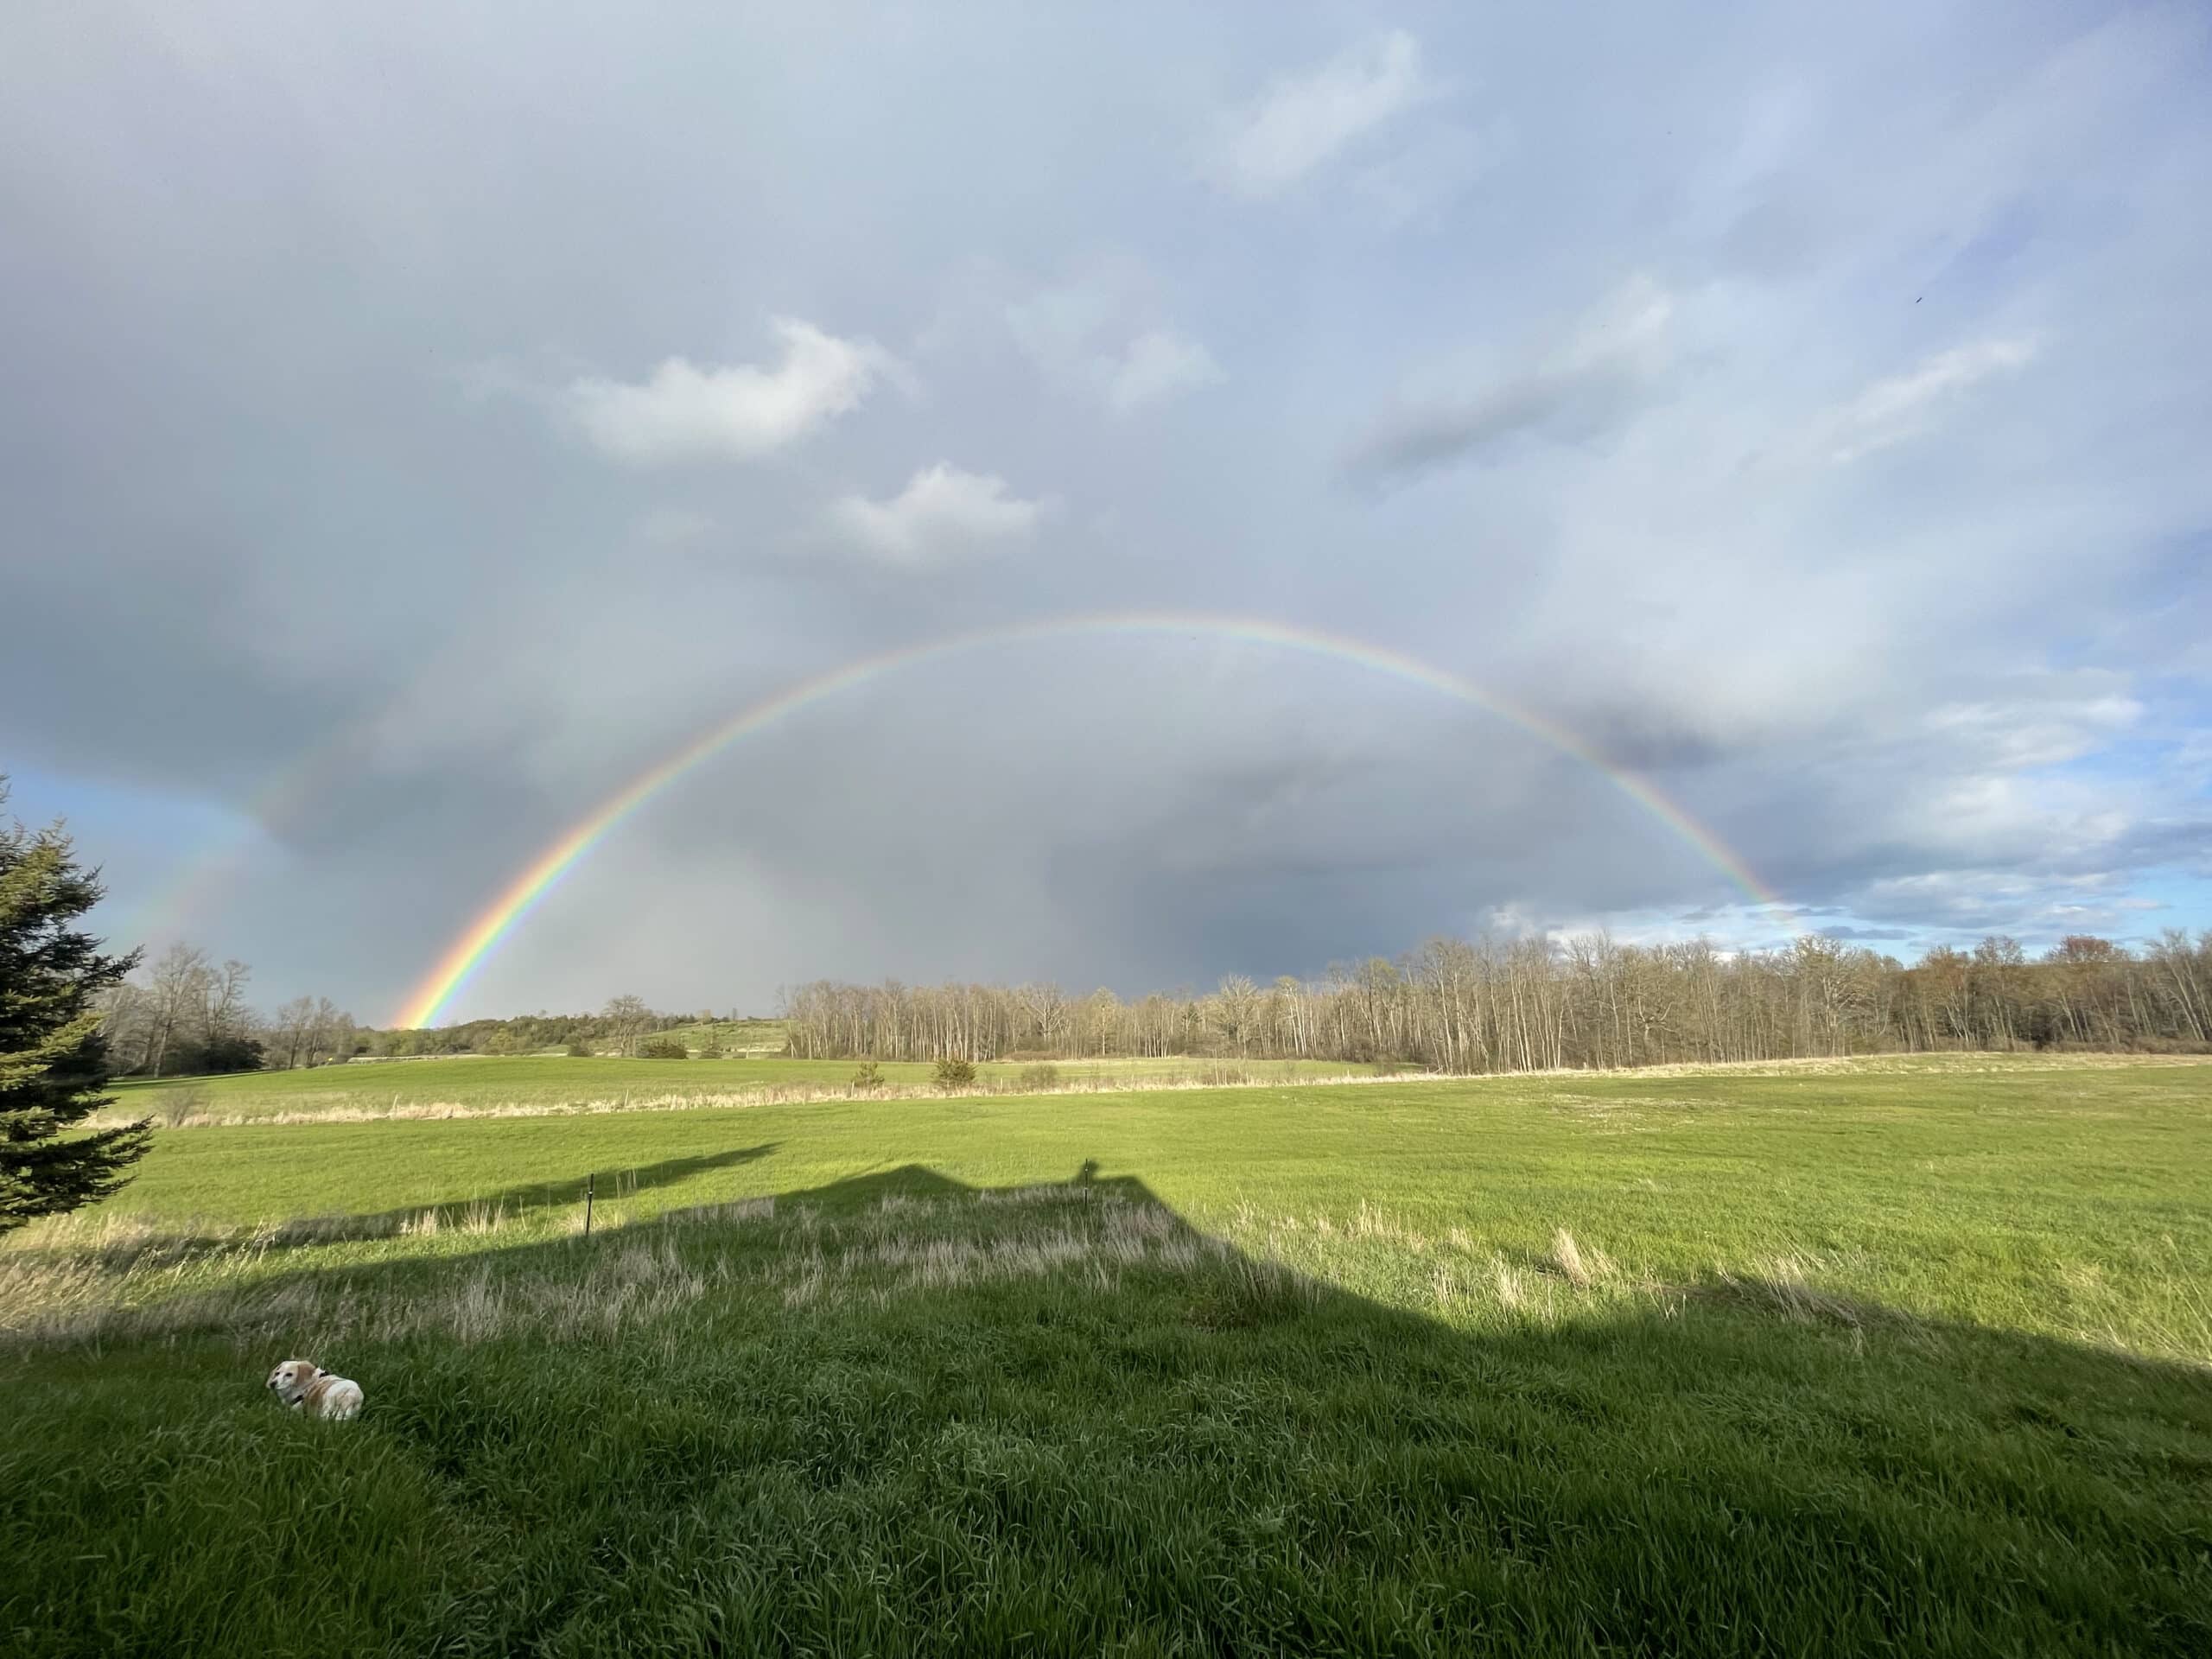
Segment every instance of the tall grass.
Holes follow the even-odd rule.
[[[118,1104],[92,1120],[98,1128],[149,1116],[168,1128],[504,1116],[553,1116],[623,1111],[720,1109],[854,1098],[906,1099],[1042,1094],[1102,1094],[1141,1088],[1147,1090],[1375,1081],[1409,1075],[1398,1068],[1356,1067],[1335,1062],[1106,1059],[1048,1064],[992,1062],[979,1065],[975,1081],[948,1091],[922,1062],[878,1062],[875,1081],[860,1086],[858,1063],[753,1058],[675,1062],[620,1058],[468,1058],[168,1080],[125,1080],[117,1085]]]
[[[149,1116],[168,1128],[518,1116],[567,1116],[617,1112],[727,1109],[853,1099],[928,1100],[948,1095],[925,1062],[876,1062],[874,1082],[860,1084],[861,1063],[767,1058],[700,1060],[686,1063],[617,1058],[470,1058],[168,1080],[126,1080],[116,1085],[118,1104],[92,1120],[96,1128]],[[1305,1060],[1215,1060],[1173,1058],[982,1063],[974,1083],[949,1091],[954,1098],[1067,1095],[1433,1081],[1461,1085],[1470,1078],[1435,1077],[1414,1068]],[[1480,1081],[1506,1090],[1554,1078],[1638,1077],[1655,1082],[1681,1077],[2013,1077],[2212,1067],[2206,1056],[1961,1053],[1651,1066],[1610,1075],[1580,1070],[1490,1075]]]

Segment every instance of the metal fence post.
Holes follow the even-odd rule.
[[[592,1228],[594,1195],[594,1175],[587,1173],[586,1211],[584,1236],[588,1241],[590,1236]]]

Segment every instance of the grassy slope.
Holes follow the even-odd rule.
[[[695,1052],[710,1043],[730,1053],[743,1049],[780,1051],[787,1039],[786,1021],[771,1019],[750,1019],[735,1021],[693,1022],[652,1033],[657,1037],[682,1039]]]
[[[219,1116],[325,1112],[373,1112],[449,1104],[469,1109],[739,1093],[779,1088],[846,1089],[855,1074],[856,1061],[763,1058],[667,1061],[614,1058],[525,1057],[409,1060],[202,1077],[127,1080],[114,1085],[121,1110],[157,1110],[163,1097],[188,1090],[200,1097],[197,1109]],[[1209,1067],[1230,1066],[1255,1077],[1327,1077],[1362,1069],[1340,1064],[1262,1060],[1219,1062],[1179,1058],[1058,1061],[1056,1067],[1065,1083],[1203,1077]],[[887,1082],[917,1086],[929,1084],[934,1068],[927,1062],[886,1062],[880,1068]],[[983,1078],[1014,1081],[1028,1067],[1022,1062],[989,1062],[977,1068]]]
[[[69,1305],[137,1303],[93,1342],[20,1333],[0,1356],[0,1545],[25,1571],[0,1596],[0,1625],[40,1651],[210,1651],[311,1642],[318,1651],[810,1649],[1462,1650],[1478,1633],[1510,1650],[2199,1650],[2212,1636],[2212,1068],[1573,1079],[1094,1097],[790,1106],[609,1117],[196,1130],[168,1135],[114,1211],[175,1232],[182,1220],[348,1212],[356,1237],[246,1249],[71,1255],[60,1235],[0,1253],[0,1318],[62,1281]],[[369,1388],[370,1414],[346,1431],[291,1421],[254,1396],[276,1351],[308,1342]],[[620,1193],[589,1247],[565,1236],[586,1170]],[[1579,1239],[1591,1282],[1578,1288],[1552,1255],[1556,1228]],[[683,1218],[683,1208],[772,1195],[774,1213]],[[979,1204],[974,1192],[1065,1183],[1025,1204]],[[437,1204],[447,1225],[393,1236],[397,1218]]]

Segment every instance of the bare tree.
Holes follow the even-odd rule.
[[[318,997],[309,1035],[308,1052],[310,1065],[352,1056],[356,1028],[353,1015],[335,1007],[327,997]]]
[[[112,988],[101,1000],[102,1029],[116,1073],[126,1074],[147,1070],[153,1048],[155,1025],[152,997],[144,986],[127,981]]]
[[[651,1027],[653,1014],[643,1000],[632,995],[622,995],[611,999],[605,1007],[604,1014],[611,1027],[611,1033],[623,1054],[634,1056],[639,1040]]]
[[[281,1064],[286,1070],[312,1064],[312,1039],[315,1023],[315,1006],[312,999],[300,995],[278,1007],[268,1027],[272,1061],[281,1055]]]
[[[1020,1045],[1050,1051],[1056,1050],[1063,1041],[1068,1011],[1066,998],[1058,985],[1047,982],[1024,986],[1018,994],[1031,1023],[1031,1030],[1025,1034],[1034,1040]]]
[[[205,952],[179,943],[172,944],[151,967],[148,988],[151,1027],[147,1068],[154,1076],[162,1076],[172,1048],[179,1046],[180,1035],[190,1038],[192,1020],[205,1008],[209,970]]]
[[[251,978],[251,970],[245,963],[228,958],[219,967],[208,969],[203,982],[200,1037],[203,1045],[243,1037],[252,1019],[245,1001],[245,988]]]
[[[1240,1058],[1247,1054],[1260,1004],[1260,995],[1253,981],[1243,975],[1231,975],[1222,981],[1213,1004],[1213,1024],[1235,1047]]]

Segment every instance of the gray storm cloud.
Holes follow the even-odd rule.
[[[2212,293],[2202,12],[1884,4],[1834,19],[1772,12],[1264,8],[1232,29],[1184,7],[849,9],[826,18],[678,4],[606,29],[528,7],[385,6],[342,17],[214,0],[186,9],[13,8],[0,22],[0,761],[27,816],[67,810],[110,873],[118,925],[145,892],[193,894],[163,925],[255,963],[269,995],[323,991],[378,1019],[515,872],[634,777],[754,698],[925,637],[1097,610],[1209,609],[1332,630],[1423,658],[1559,721],[1698,821],[1834,932],[1900,950],[1974,931],[2143,932],[2206,920],[2211,393],[2189,354]],[[990,653],[858,686],[685,777],[610,836],[487,964],[463,1013],[647,996],[757,1007],[813,974],[1055,977],[1129,988],[1319,969],[1446,930],[1574,925],[1765,936],[1713,866],[1600,776],[1512,728],[1338,665],[1196,639]],[[252,868],[221,882],[194,875],[227,835]]]

